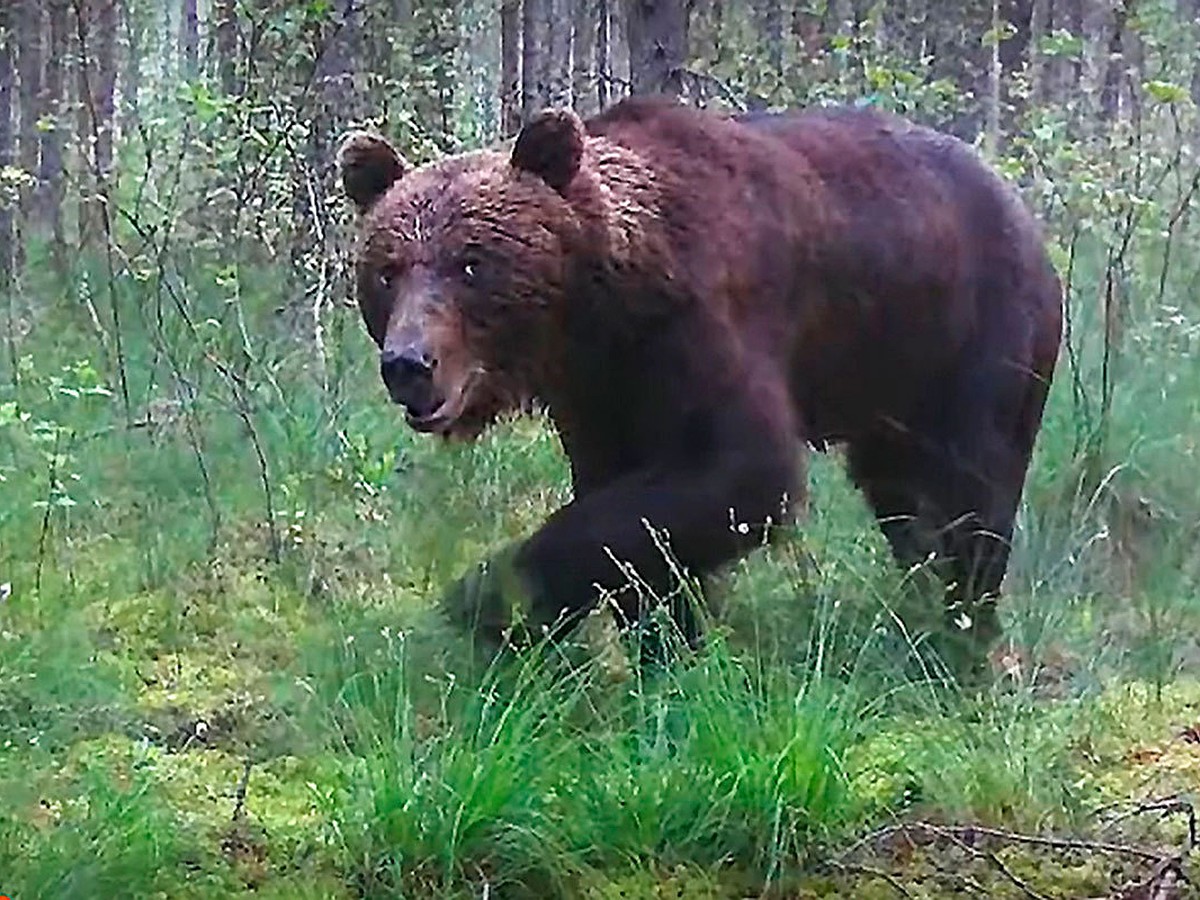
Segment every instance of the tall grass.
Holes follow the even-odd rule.
[[[131,326],[127,342],[136,428],[93,364],[94,350],[82,328],[40,326],[26,342],[19,388],[1,388],[0,579],[13,588],[0,613],[0,766],[6,774],[0,888],[15,896],[175,893],[193,875],[218,892],[264,889],[369,896],[574,896],[676,879],[698,893],[792,884],[860,831],[907,813],[1039,828],[1081,826],[1116,781],[1096,777],[1093,749],[1131,731],[1112,701],[1112,685],[1144,679],[1165,702],[1194,650],[1197,488],[1179,461],[1195,455],[1200,379],[1190,327],[1171,314],[1134,324],[1153,364],[1128,370],[1115,397],[1106,479],[1091,484],[1079,469],[1071,376],[1060,370],[1022,513],[1003,616],[1022,664],[992,690],[966,698],[946,678],[923,633],[938,614],[891,557],[834,455],[813,460],[811,511],[791,544],[736,565],[716,594],[711,642],[684,666],[647,674],[598,662],[606,640],[487,664],[431,615],[429,600],[474,557],[529,530],[567,496],[565,464],[544,420],[508,422],[475,447],[441,448],[404,432],[385,410],[361,336],[349,327],[333,361],[341,379],[333,406],[281,347],[275,382],[290,385],[283,404],[266,378],[250,394],[265,476],[244,421],[217,385],[170,391],[156,381],[157,340]],[[64,759],[99,740],[124,742],[116,756],[98,755],[86,778],[55,779]],[[256,838],[228,839],[242,761],[250,763],[243,813]],[[272,519],[265,519],[264,476],[272,485]]]
[[[1070,348],[1061,361],[1021,513],[1002,611],[1004,672],[988,691],[962,692],[944,672],[930,634],[941,622],[918,576],[897,569],[835,453],[812,459],[810,512],[792,541],[735,565],[713,593],[708,645],[681,665],[648,672],[624,665],[637,650],[597,630],[575,647],[543,648],[495,663],[435,619],[431,603],[446,582],[493,548],[527,533],[569,496],[567,466],[543,418],[505,422],[477,445],[448,448],[406,432],[384,402],[365,336],[352,309],[330,309],[321,367],[270,312],[287,299],[276,268],[183,252],[158,269],[145,257],[119,283],[128,409],[104,345],[81,310],[105,269],[84,257],[67,285],[32,275],[18,300],[27,328],[0,384],[0,890],[15,897],[277,893],[280,896],[650,896],[664,883],[696,897],[787,891],[861,833],[909,814],[1033,829],[1086,827],[1097,807],[1134,794],[1129,751],[1194,716],[1200,605],[1200,316],[1185,252],[1196,239],[1181,231],[1169,270],[1162,270],[1168,201],[1115,262],[1100,232],[1121,215],[1060,211],[1056,252],[1072,274]],[[1123,319],[1122,353],[1110,360],[1104,309],[1097,301],[1116,272],[1134,300]]]

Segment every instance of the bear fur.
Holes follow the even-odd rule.
[[[497,640],[516,604],[534,626],[571,625],[605,592],[631,621],[640,614],[639,593],[670,597],[682,571],[704,576],[753,550],[803,507],[806,449],[839,444],[899,563],[909,567],[933,559],[947,585],[949,612],[985,644],[999,633],[994,603],[1007,565],[1014,520],[1060,347],[1061,288],[1038,226],[1014,191],[959,140],[881,112],[850,107],[732,117],[659,98],[632,98],[584,122],[571,111],[549,110],[525,125],[510,152],[486,148],[413,169],[381,136],[349,135],[339,152],[343,186],[361,213],[356,293],[368,333],[380,349],[381,376],[413,429],[470,439],[507,411],[543,403],[569,457],[574,496],[529,538],[506,549],[450,592],[476,625]]]

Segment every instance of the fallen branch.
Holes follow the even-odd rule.
[[[1123,893],[1122,897],[1152,900],[1162,900],[1174,896],[1174,889],[1181,883],[1190,883],[1183,869],[1184,862],[1197,846],[1197,819],[1194,806],[1189,800],[1177,795],[1158,800],[1140,803],[1131,811],[1116,818],[1113,822],[1158,811],[1163,818],[1174,813],[1185,813],[1187,821],[1187,831],[1183,845],[1175,853],[1164,856],[1146,879]]]
[[[916,836],[950,843],[986,863],[1030,900],[1050,900],[1049,896],[1036,890],[1004,863],[994,851],[977,845],[982,839],[1049,850],[1121,856],[1152,865],[1152,869],[1146,878],[1122,893],[1121,897],[1153,900],[1170,896],[1178,884],[1188,882],[1183,863],[1197,847],[1197,817],[1192,802],[1178,795],[1139,804],[1132,810],[1118,817],[1114,822],[1155,812],[1165,816],[1180,812],[1187,815],[1187,834],[1182,846],[1173,851],[1156,851],[1130,844],[1106,841],[1036,835],[980,825],[943,825],[922,821],[889,825],[865,836],[827,863],[830,867],[844,873],[855,873],[885,881],[900,896],[911,896],[897,876],[853,861],[865,849],[877,849],[892,838],[900,838],[914,846]]]
[[[900,896],[906,898],[911,898],[915,896],[903,886],[901,882],[893,875],[883,870],[867,866],[854,864],[847,864],[836,861],[831,861],[830,866],[845,874],[858,875],[883,881]]]
[[[1035,890],[1008,868],[1000,858],[994,852],[977,848],[952,835],[947,835],[948,839],[960,848],[977,857],[991,864],[993,868],[1025,895],[1030,900],[1052,900],[1047,896]]]

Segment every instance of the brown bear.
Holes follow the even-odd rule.
[[[572,624],[606,592],[631,620],[643,610],[638,596],[671,597],[683,572],[704,576],[750,551],[796,514],[804,498],[806,448],[843,445],[851,477],[864,493],[899,562],[907,566],[933,560],[948,585],[949,614],[986,645],[999,631],[995,602],[1007,564],[1014,519],[1060,346],[1061,289],[1038,226],[1014,191],[961,141],[882,112],[844,107],[740,117],[697,109],[663,98],[632,98],[584,122],[571,111],[548,110],[524,126],[510,152],[480,149],[414,169],[381,137],[359,132],[347,137],[338,154],[344,189],[361,213],[356,292],[367,330],[380,350],[381,379],[413,429],[453,437],[473,438],[500,414],[535,401],[544,405],[569,458],[574,497],[536,532],[461,581],[450,593],[463,616],[497,639],[517,604],[531,624],[552,630]]]

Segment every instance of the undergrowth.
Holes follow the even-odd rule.
[[[1096,896],[1146,876],[1134,866],[1007,847],[1004,871],[970,850],[867,841],[895,822],[969,823],[1031,834],[1098,835],[1111,804],[1194,790],[1200,782],[1198,653],[1200,337],[1181,177],[1160,179],[1182,193],[1153,198],[1104,153],[1086,154],[1035,113],[1003,168],[1054,216],[1049,242],[1068,283],[1070,327],[1022,506],[1002,610],[1007,640],[993,654],[994,684],[979,692],[959,689],[941,667],[931,633],[941,618],[919,572],[899,572],[834,451],[811,458],[809,512],[789,542],[736,564],[710,592],[711,631],[703,651],[666,670],[640,671],[601,613],[568,645],[489,661],[431,612],[439,590],[477,558],[532,529],[570,496],[566,464],[549,424],[538,414],[503,423],[473,446],[447,446],[409,433],[384,401],[370,348],[353,309],[328,309],[319,354],[273,313],[295,286],[276,264],[167,234],[161,256],[145,245],[116,282],[86,253],[60,281],[34,243],[6,320],[21,324],[0,388],[0,891],[14,898],[125,896],[431,897],[894,896],[896,883],[1024,897],[1008,870],[1048,896]],[[120,354],[85,312],[100,285],[122,314]],[[1177,843],[1177,825],[1122,818],[1121,840]],[[1118,281],[1125,297],[1118,342],[1106,299]],[[868,864],[844,854],[865,846],[877,856]]]
[[[677,669],[639,673],[598,615],[572,645],[488,663],[433,616],[428,601],[472,559],[535,524],[567,496],[565,468],[552,434],[539,417],[505,423],[475,447],[443,448],[404,433],[382,404],[364,347],[347,338],[341,404],[333,416],[297,368],[287,406],[255,406],[265,477],[243,422],[214,392],[151,411],[161,387],[132,380],[139,407],[131,429],[113,388],[97,374],[84,330],[58,325],[29,339],[18,387],[4,387],[0,577],[12,590],[0,611],[0,887],[12,897],[129,895],[428,896],[650,896],[672,884],[688,896],[729,896],[767,884],[829,894],[875,888],[829,862],[867,830],[910,816],[1031,830],[1085,830],[1103,804],[1145,791],[1129,753],[1172,738],[1200,708],[1200,691],[1189,676],[1198,616],[1193,590],[1197,558],[1186,525],[1200,503],[1178,460],[1195,454],[1200,371],[1192,354],[1164,354],[1122,384],[1105,480],[1089,485],[1076,468],[1069,374],[1058,380],[1025,503],[1004,609],[1010,642],[992,690],[965,695],[948,682],[924,642],[932,610],[910,573],[897,572],[834,454],[812,460],[810,512],[791,543],[736,565],[716,593],[711,639],[699,656]],[[130,343],[131,375],[151,371],[154,347]],[[1176,760],[1159,781],[1189,785],[1192,769]]]

